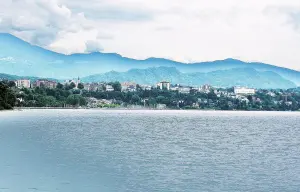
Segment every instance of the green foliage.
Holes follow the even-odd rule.
[[[68,105],[77,106],[81,106],[86,105],[86,101],[85,98],[80,95],[69,95],[67,99],[66,98],[66,102]]]
[[[120,83],[120,82],[117,81],[115,82],[110,83],[116,92],[117,91],[121,91],[122,87]]]
[[[0,82],[0,110],[11,109],[15,106],[16,100],[16,96],[14,92],[9,86],[9,82]]]
[[[71,82],[69,86],[70,89],[74,89],[76,86],[74,82]]]
[[[300,107],[300,93],[299,89],[283,90],[260,90],[254,95],[248,96],[231,97],[230,95],[215,93],[213,89],[208,93],[193,91],[187,94],[179,93],[178,91],[160,90],[161,89],[143,90],[139,85],[135,92],[121,92],[121,84],[118,82],[109,83],[114,87],[115,90],[109,92],[104,90],[90,91],[82,89],[71,89],[75,84],[64,86],[62,84],[58,84],[56,89],[51,89],[43,87],[39,87],[32,89],[23,88],[19,89],[13,86],[13,84],[7,81],[0,83],[0,109],[12,109],[15,105],[19,106],[30,107],[55,107],[74,106],[72,107],[86,106],[87,104],[88,97],[99,99],[109,100],[109,102],[104,102],[97,107],[103,107],[112,108],[120,106],[137,105],[154,108],[161,104],[165,105],[169,108],[174,109],[199,109],[230,110],[256,110],[287,111],[299,111]],[[217,90],[227,93],[232,93],[233,89],[219,89]],[[80,83],[78,88],[82,88]],[[268,93],[272,91],[272,95]]]
[[[59,83],[58,83],[56,87],[58,89],[63,89],[63,84]]]
[[[131,99],[132,103],[136,103],[140,102],[140,97],[137,95],[133,95]]]
[[[84,89],[84,85],[82,83],[78,83],[78,84],[77,88],[81,90]]]
[[[15,87],[16,85],[14,81],[9,81],[8,84],[9,87]]]

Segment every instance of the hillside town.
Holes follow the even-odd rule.
[[[290,110],[294,111],[300,109],[300,94],[298,89],[290,90],[264,90],[245,87],[217,88],[208,84],[196,86],[173,84],[168,81],[163,81],[159,82],[155,85],[141,85],[134,82],[106,82],[90,83],[82,82],[79,78],[59,82],[54,80],[42,79],[33,80],[27,79],[21,79],[13,81],[7,81],[3,80],[15,93],[16,101],[13,105],[17,107],[62,107],[77,108],[81,107],[88,108],[131,108],[142,109],[146,108],[153,109],[195,109],[218,110]]]

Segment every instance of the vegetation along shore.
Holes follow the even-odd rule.
[[[0,110],[18,109],[27,108],[82,108],[139,109],[187,109],[210,110],[237,110],[268,111],[299,111],[300,107],[300,88],[284,90],[280,89],[274,90],[261,89],[257,90],[251,94],[237,94],[233,88],[215,88],[205,85],[205,89],[188,89],[189,91],[172,90],[162,87],[149,87],[145,88],[137,84],[134,89],[128,90],[123,90],[122,85],[118,82],[101,83],[97,89],[91,90],[84,89],[84,84],[80,83],[77,84],[73,82],[64,84],[58,82],[55,87],[49,87],[42,85],[31,88],[18,87],[14,81],[4,81],[0,81]]]

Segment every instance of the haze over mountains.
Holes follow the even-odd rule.
[[[151,58],[144,60],[137,60],[123,57],[117,54],[109,53],[102,53],[78,54],[66,55],[53,52],[30,44],[9,34],[0,33],[0,73],[22,76],[33,76],[49,78],[62,79],[74,78],[80,76],[85,82],[100,81],[133,81],[143,84],[153,84],[161,80],[169,80],[173,83],[178,83],[192,85],[196,85],[208,83],[214,86],[222,87],[237,86],[248,86],[258,88],[290,88],[300,86],[300,72],[295,70],[284,68],[262,63],[248,63],[233,59],[229,59],[210,62],[205,62],[189,64],[177,62],[165,59]]]

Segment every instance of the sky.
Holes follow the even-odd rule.
[[[168,0],[0,0],[0,32],[10,33],[32,44],[40,46],[50,50],[66,54],[97,52],[113,52],[129,58],[142,59],[153,57],[165,58],[183,62],[194,62],[218,60],[228,58],[234,58],[246,61],[258,61],[294,69],[300,70],[300,0],[294,0]]]

